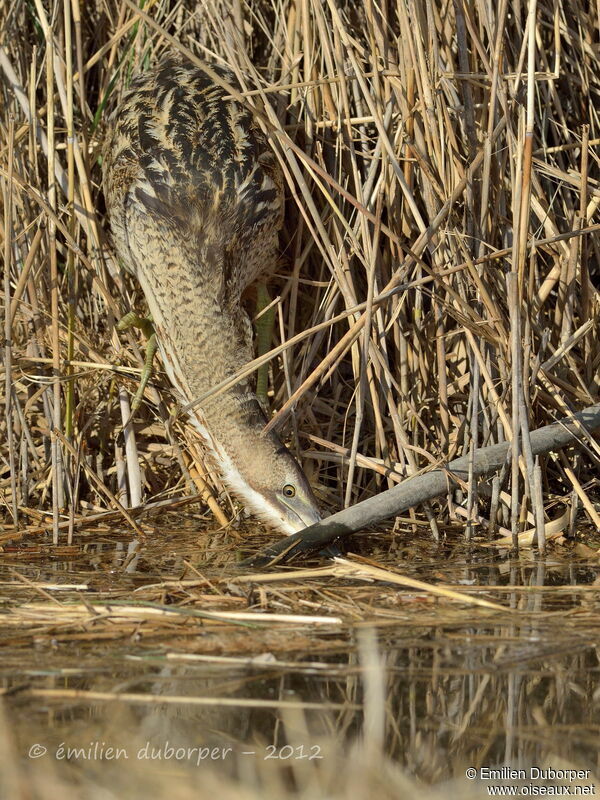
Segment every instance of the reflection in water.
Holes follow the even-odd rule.
[[[487,554],[481,564],[442,557],[428,545],[409,573],[421,580],[451,585],[468,595],[474,584],[488,584],[487,598],[513,611],[499,612],[462,605],[390,585],[370,585],[357,581],[249,586],[216,574],[202,575],[215,588],[217,601],[277,611],[290,609],[291,597],[303,613],[343,616],[343,624],[311,629],[297,625],[277,629],[265,624],[225,626],[191,618],[178,625],[168,622],[153,638],[144,621],[129,626],[126,637],[115,619],[102,620],[96,598],[97,618],[67,627],[2,628],[5,659],[2,671],[10,744],[29,775],[51,768],[75,781],[109,785],[119,768],[132,775],[132,761],[143,771],[144,780],[162,782],[183,770],[198,776],[198,767],[248,786],[263,786],[267,773],[279,797],[300,784],[314,787],[312,797],[340,795],[351,773],[355,797],[369,796],[369,785],[361,796],[354,769],[366,780],[367,763],[378,764],[382,795],[399,796],[401,782],[410,797],[413,778],[436,784],[463,777],[468,766],[477,769],[508,765],[516,769],[574,766],[598,771],[600,683],[597,644],[600,629],[595,564],[573,560],[507,561]],[[128,602],[149,602],[154,577],[128,572],[111,589],[114,604],[118,586]],[[153,602],[181,604],[184,590],[189,596],[189,607],[209,608],[209,594],[194,595],[191,586],[162,583]],[[131,759],[85,757],[86,746],[125,747]],[[47,746],[50,760],[25,758],[33,742]],[[83,565],[75,562],[70,579],[90,582]],[[59,746],[81,748],[69,761],[56,756]],[[99,692],[125,695],[122,702],[99,701]],[[148,566],[150,556],[143,552],[136,564]],[[95,555],[94,571],[109,554]]]

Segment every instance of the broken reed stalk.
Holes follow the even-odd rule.
[[[12,388],[11,381],[13,356],[12,343],[12,321],[10,300],[11,292],[10,280],[11,254],[11,239],[13,235],[12,180],[13,169],[14,127],[14,120],[11,114],[8,127],[8,144],[9,152],[7,177],[2,183],[4,199],[4,227],[5,231],[4,252],[4,288],[5,302],[3,306],[4,312],[4,329],[5,345],[4,349],[5,369],[5,393],[4,402],[6,433],[12,500],[10,509],[15,527],[18,523],[17,484],[17,462],[15,450],[15,441],[13,433],[13,417]]]
[[[445,493],[449,487],[462,485],[469,477],[471,455],[466,455],[452,461],[447,466],[409,479],[387,491],[363,501],[297,533],[270,547],[263,552],[246,560],[242,565],[255,567],[288,559],[299,554],[321,548],[339,538],[346,537],[370,525],[374,525],[399,514],[409,508]],[[536,456],[561,449],[580,440],[600,427],[600,403],[574,414],[570,417],[536,430],[530,434],[532,455]],[[502,468],[511,450],[510,443],[505,442],[477,450],[472,459],[472,471],[475,477],[486,476]]]

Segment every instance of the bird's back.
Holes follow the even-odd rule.
[[[105,148],[103,166],[109,214],[120,255],[128,262],[125,214],[136,203],[141,213],[150,215],[156,225],[162,226],[198,245],[235,250],[241,257],[228,280],[238,292],[253,281],[273,256],[282,216],[282,178],[276,159],[252,112],[235,100],[203,70],[170,55],[153,70],[136,77],[115,112],[111,135]],[[214,65],[210,68],[231,85],[236,86],[235,77],[228,71]]]

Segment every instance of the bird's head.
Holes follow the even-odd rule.
[[[295,459],[274,434],[254,438],[250,452],[246,451],[241,459],[234,459],[229,456],[222,457],[220,467],[224,480],[251,513],[262,520],[268,525],[288,535],[301,530],[321,520],[321,515],[311,488],[305,475]]]

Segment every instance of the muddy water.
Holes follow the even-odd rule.
[[[515,785],[521,794],[539,794],[539,787],[595,786],[600,743],[600,595],[599,564],[592,551],[565,545],[553,548],[543,560],[524,552],[517,558],[478,547],[466,548],[456,536],[440,547],[425,539],[407,544],[392,537],[358,536],[352,548],[377,567],[464,593],[465,603],[388,582],[330,575],[290,577],[281,581],[253,580],[235,564],[237,555],[226,535],[204,536],[187,524],[159,532],[140,548],[126,534],[108,530],[79,536],[77,545],[53,549],[38,540],[7,549],[0,558],[3,719],[0,736],[12,753],[16,773],[0,779],[0,796],[5,781],[38,781],[32,796],[43,796],[44,781],[109,788],[129,776],[131,783],[122,796],[137,796],[134,790],[149,782],[157,797],[170,792],[157,789],[198,771],[250,786],[263,774],[278,775],[274,796],[302,789],[308,797],[333,796],[358,747],[407,778],[449,787],[454,779],[476,796],[489,796],[490,785]],[[503,607],[503,611],[469,605],[473,596]],[[303,566],[315,569],[329,565],[322,559]],[[226,615],[254,613],[250,620]]]

